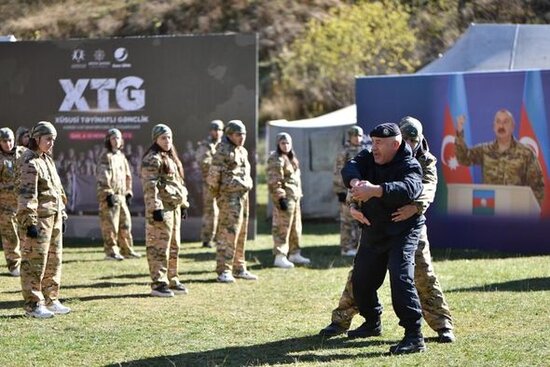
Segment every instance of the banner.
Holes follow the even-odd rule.
[[[15,132],[19,126],[30,128],[41,120],[51,121],[59,132],[53,152],[59,173],[69,198],[68,208],[71,215],[96,214],[98,210],[95,189],[95,167],[104,147],[104,138],[107,130],[114,127],[122,131],[124,140],[123,151],[129,161],[134,180],[135,196],[131,210],[135,213],[143,212],[143,202],[139,179],[141,159],[152,143],[151,130],[156,123],[165,123],[173,129],[174,142],[184,166],[186,184],[190,194],[190,216],[200,217],[202,212],[202,180],[198,163],[194,157],[198,141],[207,138],[211,120],[220,119],[226,122],[233,119],[242,120],[248,129],[246,144],[252,166],[255,170],[257,114],[257,36],[253,34],[232,34],[228,35],[206,35],[51,41],[0,43],[0,126],[10,127]],[[255,218],[255,192],[251,192],[251,218]]]
[[[436,198],[427,214],[431,243],[436,247],[484,248],[510,251],[550,253],[550,244],[547,239],[547,229],[550,224],[550,183],[548,173],[550,158],[550,136],[548,130],[549,115],[546,106],[550,105],[550,70],[534,70],[530,71],[487,72],[365,77],[356,79],[356,99],[359,124],[368,131],[379,123],[390,121],[397,122],[404,116],[414,116],[421,121],[432,152],[438,159],[439,182]],[[464,129],[462,134],[456,134],[460,126]]]

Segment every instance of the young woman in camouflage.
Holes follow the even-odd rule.
[[[131,217],[129,206],[132,196],[132,178],[128,162],[121,150],[123,142],[122,134],[117,128],[109,129],[105,137],[105,150],[99,158],[96,175],[97,179],[97,194],[99,205],[100,222],[104,243],[105,260],[112,260],[119,261],[125,258],[139,258],[142,256],[133,250],[133,238],[131,232]]]
[[[300,204],[302,193],[299,162],[293,149],[291,136],[287,133],[283,132],[276,135],[277,149],[271,152],[267,164],[267,184],[273,205],[272,218],[272,233],[274,244],[273,252],[275,256],[274,266],[282,268],[293,268],[295,264],[309,264],[310,260],[302,256],[300,245],[302,228]]]
[[[151,296],[164,297],[172,297],[176,294],[187,294],[188,290],[178,279],[178,258],[180,246],[181,220],[187,218],[188,198],[188,192],[185,185],[183,167],[172,141],[172,132],[170,128],[162,123],[154,126],[152,133],[153,143],[143,157],[141,169],[141,177],[144,194],[146,217],[146,250],[151,279]]]
[[[21,282],[24,301],[24,308],[27,316],[39,318],[47,318],[52,317],[56,314],[68,314],[71,310],[59,302],[59,294],[61,275],[62,251],[62,236],[64,221],[67,217],[65,211],[66,197],[52,157],[50,156],[57,134],[56,130],[50,122],[41,121],[32,130],[28,149],[24,151],[18,161],[18,165],[20,178],[17,217],[20,227],[20,233],[24,234],[21,239]]]
[[[16,160],[21,156],[22,152],[25,148],[21,147],[14,147],[14,136],[13,131],[9,128],[5,127],[0,129],[0,235],[2,239],[2,244],[7,265],[9,271],[12,276],[17,277],[20,275],[20,266],[21,260],[20,243],[18,231],[18,225],[16,219],[17,199],[15,170],[16,166]]]

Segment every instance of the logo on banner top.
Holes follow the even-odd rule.
[[[85,59],[85,51],[81,49],[74,49],[72,55],[72,60],[75,62],[79,63],[84,61]]]
[[[128,52],[127,49],[123,47],[118,47],[114,52],[114,56],[115,60],[119,62],[123,62],[127,60],[128,56]]]

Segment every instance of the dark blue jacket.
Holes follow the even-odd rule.
[[[391,215],[399,208],[414,201],[422,193],[422,170],[420,164],[412,155],[412,151],[406,143],[403,141],[392,161],[382,165],[375,163],[372,153],[368,150],[364,150],[351,160],[346,163],[341,172],[344,183],[349,188],[351,179],[367,180],[373,184],[382,186],[383,193],[380,198],[375,197],[361,204],[361,211],[370,222],[370,226],[363,225],[363,233],[368,243],[375,245],[380,241],[387,242],[389,237],[406,235],[411,229],[424,222],[424,217],[417,214],[402,222],[392,222]]]

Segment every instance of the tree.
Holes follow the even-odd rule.
[[[414,31],[408,27],[409,16],[405,7],[394,1],[386,1],[366,2],[361,1],[354,5],[345,5],[331,10],[329,17],[323,20],[315,19],[309,21],[303,34],[295,39],[278,60],[282,76],[282,85],[281,92],[287,95],[291,94],[301,101],[305,115],[314,115],[354,103],[354,84],[356,75],[372,75],[413,72],[419,63],[413,55],[417,40]]]

